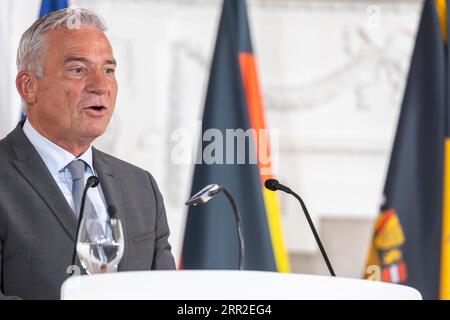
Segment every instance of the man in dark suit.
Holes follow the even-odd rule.
[[[0,141],[0,299],[19,297],[25,299],[59,299],[61,283],[70,276],[66,271],[71,264],[80,204],[79,193],[75,190],[80,183],[75,176],[73,167],[81,168],[82,185],[92,173],[98,176],[100,183],[98,188],[89,189],[88,202],[93,213],[101,217],[107,215],[106,207],[111,204],[117,208],[117,214],[123,224],[125,250],[117,271],[163,269],[176,269],[168,240],[169,230],[162,197],[152,176],[147,172],[93,148],[91,143],[106,130],[115,106],[117,91],[115,75],[116,64],[110,44],[104,33],[105,27],[100,17],[86,9],[56,11],[36,21],[22,36],[17,55],[18,72],[16,86],[24,102],[27,120],[21,123],[4,139]]]

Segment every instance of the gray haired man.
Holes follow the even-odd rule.
[[[22,36],[17,55],[18,74],[16,80],[17,89],[24,102],[27,120],[21,123],[4,139],[0,141],[0,299],[16,298],[31,299],[59,299],[61,283],[70,276],[66,272],[71,263],[72,254],[75,243],[79,203],[74,191],[75,179],[72,167],[76,164],[81,166],[81,177],[85,179],[94,174],[99,177],[100,187],[89,190],[88,196],[96,214],[105,216],[106,208],[110,204],[115,206],[124,230],[125,250],[117,271],[164,269],[176,269],[168,240],[169,230],[162,197],[152,176],[147,172],[95,149],[92,145],[93,141],[105,132],[114,110],[118,88],[115,76],[116,63],[111,46],[104,33],[105,25],[99,16],[85,9],[68,10],[64,9],[50,14],[36,21]]]

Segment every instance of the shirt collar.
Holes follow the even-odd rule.
[[[88,166],[92,174],[94,173],[92,163],[92,145],[80,156],[78,158],[66,150],[55,144],[43,136],[35,129],[33,127],[27,119],[23,126],[23,130],[28,139],[38,152],[52,175],[56,174],[65,168],[71,161],[78,159],[83,160]]]

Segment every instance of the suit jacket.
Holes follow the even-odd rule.
[[[21,123],[6,138],[0,141],[0,299],[19,297],[23,299],[60,299],[60,286],[70,275],[66,273],[66,268],[70,265],[76,236],[77,220],[73,212],[40,156],[24,134]],[[123,226],[125,247],[123,257],[118,267],[119,271],[128,271],[162,269],[176,269],[168,240],[169,232],[165,210],[161,194],[154,179],[148,172],[97,150],[93,148],[93,165],[98,175],[107,204],[112,204],[116,207]]]

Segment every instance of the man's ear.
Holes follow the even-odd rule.
[[[36,96],[38,85],[38,80],[36,76],[32,73],[28,71],[22,71],[17,74],[16,80],[16,87],[23,100],[28,104],[32,104],[36,102]]]

